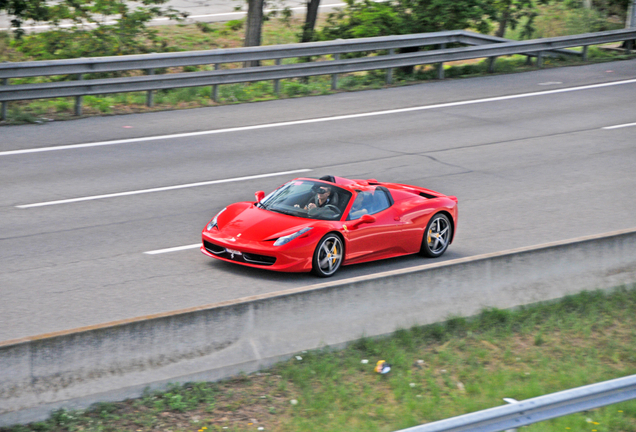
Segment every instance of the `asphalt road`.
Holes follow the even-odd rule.
[[[452,259],[634,227],[636,216],[636,60],[462,80],[449,80],[397,88],[191,110],[109,117],[0,128],[0,341],[211,303],[321,282],[310,274],[285,274],[249,269],[205,257],[195,248],[152,255],[143,253],[199,243],[201,229],[214,214],[230,202],[253,199],[255,190],[270,191],[292,177],[332,175],[414,184],[458,196],[460,213],[458,235],[443,259]],[[340,279],[418,265],[433,261],[414,256],[342,268],[335,278]],[[14,150],[40,149],[85,143],[102,145],[20,153]],[[143,193],[138,191],[241,178],[245,179]],[[306,173],[250,178],[302,169],[312,170]],[[51,201],[85,198],[59,204]],[[130,192],[124,196],[97,196]]]

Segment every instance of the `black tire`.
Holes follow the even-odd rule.
[[[442,255],[448,247],[452,238],[452,225],[448,217],[444,214],[438,213],[431,218],[425,230],[420,251],[420,254],[425,256],[434,258]]]
[[[344,258],[344,250],[343,243],[340,237],[333,233],[329,233],[320,240],[316,248],[313,256],[312,267],[314,274],[324,278],[332,276],[339,268]]]

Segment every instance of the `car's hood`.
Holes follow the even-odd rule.
[[[251,203],[238,203],[228,207],[226,211],[222,213],[218,220],[219,234],[230,237],[239,238],[243,241],[260,241],[273,240],[279,237],[293,233],[307,226],[310,226],[317,221],[282,214],[258,208]]]

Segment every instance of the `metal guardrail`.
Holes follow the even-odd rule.
[[[576,388],[529,399],[481,411],[421,425],[396,432],[497,432],[512,429],[542,421],[629,400],[636,399],[636,375],[630,376]]]
[[[387,83],[391,82],[393,68],[438,63],[438,78],[443,79],[443,62],[487,57],[491,58],[491,69],[497,56],[519,54],[537,57],[537,64],[541,67],[543,55],[577,54],[586,57],[588,45],[636,39],[636,28],[525,41],[513,41],[465,31],[457,31],[311,43],[174,53],[150,54],[119,57],[86,58],[65,60],[7,63],[0,64],[0,79],[5,85],[0,86],[0,101],[2,105],[2,119],[6,118],[6,108],[9,101],[62,97],[76,97],[76,114],[81,114],[81,96],[125,92],[148,91],[147,105],[152,105],[152,90],[213,85],[211,98],[217,99],[218,85],[267,80],[274,80],[276,93],[280,79],[332,74],[332,88],[337,88],[337,74],[387,68]],[[10,78],[59,75],[76,75],[78,79],[73,81],[9,85]],[[154,75],[154,68],[215,64],[215,70]],[[87,73],[123,71],[123,70],[145,70],[149,75],[139,76],[82,80]],[[277,65],[220,70],[219,64],[274,59]],[[315,56],[333,55],[335,60],[281,65],[280,60],[284,58]],[[341,53],[388,50],[388,55],[339,60]],[[438,50],[395,54],[395,48],[438,45]],[[445,44],[460,43],[474,46],[446,49]],[[583,51],[577,53],[564,48],[583,46]]]

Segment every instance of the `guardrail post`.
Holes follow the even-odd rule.
[[[216,102],[218,102],[218,85],[214,84],[212,88],[212,92],[211,96],[213,101]],[[214,70],[219,70],[220,68],[220,64],[216,63],[218,64],[214,64]]]
[[[154,104],[153,96],[153,92],[152,90],[148,90],[147,92],[146,99],[146,106],[148,107],[152,107]],[[147,74],[150,75],[154,75],[154,69],[147,69]]]
[[[588,60],[588,47],[589,46],[585,45],[582,50],[582,61],[584,61],[584,62]]]
[[[83,97],[81,96],[76,96],[75,99],[75,108],[74,110],[75,116],[80,116],[82,115],[83,101]],[[83,80],[83,74],[76,74],[77,80]]]
[[[332,80],[331,89],[333,90],[337,90],[338,82],[338,75],[336,74],[332,74]],[[334,60],[336,61],[340,59],[340,54],[334,54]]]
[[[536,64],[538,68],[543,68],[543,51],[542,53],[541,51],[537,53],[537,60]]]
[[[631,51],[633,48],[633,40],[628,40],[626,43],[625,53],[629,55],[630,53],[631,55]]]
[[[274,93],[277,95],[279,95],[280,89],[280,79],[276,79],[275,81],[274,79]],[[275,63],[277,66],[281,64],[281,59],[279,58],[275,60]]]
[[[443,80],[444,78],[444,69],[443,62],[441,62],[437,64],[437,77],[439,80]],[[446,48],[446,44],[444,43],[443,43],[439,45],[439,49],[444,49]]]
[[[489,72],[487,73],[494,73],[495,68],[495,64],[497,57],[495,56],[493,57],[489,57],[488,67],[487,71]]]
[[[387,85],[392,84],[393,70],[393,68],[388,68],[386,71],[386,83]],[[389,55],[394,55],[395,50],[392,48],[390,49],[389,50]]]
[[[0,120],[6,120],[7,118],[7,113],[8,103],[7,101],[3,101],[1,105]],[[9,83],[9,79],[5,77],[2,81],[2,85],[8,85]]]

